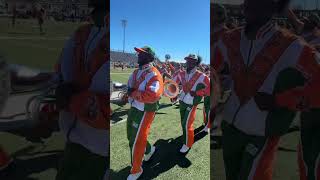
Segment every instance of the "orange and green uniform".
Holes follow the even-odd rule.
[[[320,135],[320,122],[318,117],[320,116],[320,79],[317,79],[302,86],[288,90],[276,96],[276,102],[279,107],[284,107],[292,110],[293,111],[301,111],[300,118],[301,122],[300,133],[300,142],[298,145],[298,160],[300,175],[300,180],[313,180],[320,179],[320,145],[319,141]]]
[[[276,27],[270,22],[261,27],[258,32],[255,40],[249,40],[246,36],[243,28],[236,29],[225,33],[216,46],[214,58],[211,63],[217,71],[220,73],[228,69],[232,80],[231,86],[232,94],[225,104],[223,112],[224,120],[222,125],[223,133],[222,141],[223,151],[227,180],[236,179],[257,179],[272,180],[273,164],[280,137],[286,133],[297,112],[287,107],[283,107],[268,111],[260,110],[254,98],[257,92],[264,92],[270,94],[277,94],[282,93],[295,87],[302,86],[314,80],[320,68],[318,64],[319,56],[314,50],[297,37]]]
[[[318,108],[313,108],[313,110],[305,112],[301,112],[300,121],[301,119],[300,142],[298,145],[298,160],[300,175],[300,180],[311,180],[320,179],[320,145],[319,141],[320,135],[320,122],[318,118],[320,116],[319,105]],[[320,40],[319,36],[312,33],[305,33],[301,35],[305,40],[308,43],[312,46],[316,47],[320,45]],[[304,95],[298,95],[301,97],[307,95],[313,100],[320,103],[320,101],[315,97],[318,93],[320,89],[316,87],[309,88],[310,90],[315,89],[314,93],[310,92],[305,92]],[[317,103],[311,106],[317,107]],[[318,82],[314,82],[315,85],[320,83]],[[307,91],[309,90],[304,90]]]
[[[319,110],[320,106],[320,101],[319,96],[320,88],[318,80],[313,80],[313,82],[310,82],[303,87],[304,88],[299,87],[283,93],[278,95],[277,100],[280,105],[291,109],[295,111],[301,111],[300,118],[300,142],[297,149],[298,155],[298,161],[300,173],[300,180],[311,180],[320,179],[320,145],[319,141],[320,135],[320,120],[319,122],[320,112]],[[320,38],[312,33],[305,33],[301,36],[312,46],[317,46],[320,42]],[[299,105],[302,98],[300,97],[304,97],[305,105],[309,106],[310,110],[306,111],[302,109],[299,109]],[[305,61],[310,61],[307,56]]]
[[[175,68],[169,61],[168,66],[168,71],[169,71],[172,76],[175,71]]]
[[[107,49],[108,49],[106,26],[98,27],[91,24],[86,24],[77,29],[73,36],[66,42],[57,67],[59,80],[65,83],[73,83],[77,89],[77,93],[72,96],[68,107],[60,111],[59,126],[67,141],[64,156],[58,169],[57,180],[80,179],[103,179],[108,166],[109,148],[109,116],[108,93],[109,89],[107,81],[107,76],[109,73],[109,64],[107,60],[109,57]]]
[[[220,56],[222,56],[220,51],[217,52],[213,51],[217,48],[215,48],[219,40],[223,35],[225,33],[230,30],[224,25],[226,24],[222,23],[217,26],[211,25],[213,28],[213,33],[211,33],[210,42],[211,46],[210,47],[211,54],[215,57]],[[225,71],[219,73],[219,79],[221,83],[222,89],[222,91],[226,91],[230,89],[230,76],[227,74],[230,73],[226,70],[223,70]],[[211,120],[213,124],[212,123],[212,127],[216,132],[219,127],[220,130],[221,124],[221,119],[219,118],[215,118],[216,114],[212,114],[212,118]],[[211,113],[215,113],[213,110]]]
[[[182,89],[181,93],[179,97],[181,122],[183,133],[183,141],[186,146],[191,148],[194,142],[194,129],[193,125],[196,115],[197,106],[201,103],[202,98],[205,94],[203,89],[209,88],[210,85],[208,77],[203,73],[195,68],[188,73],[185,71],[180,71],[174,79],[178,84],[182,83]],[[197,95],[194,97],[190,95],[190,91],[195,91]]]
[[[147,64],[135,70],[128,80],[128,88],[133,88],[134,90],[129,96],[128,100],[131,106],[131,107],[128,113],[127,126],[127,135],[131,152],[131,161],[132,165],[131,170],[131,174],[141,173],[142,169],[142,163],[144,155],[150,152],[151,148],[150,144],[147,140],[150,128],[156,112],[159,106],[158,102],[160,98],[163,93],[163,81],[162,77],[160,73],[155,67],[150,64]]]

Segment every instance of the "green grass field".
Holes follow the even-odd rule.
[[[0,55],[3,55],[9,63],[14,63],[27,65],[32,67],[39,68],[47,70],[52,70],[53,66],[56,62],[59,57],[61,51],[63,47],[65,41],[73,32],[79,25],[75,23],[71,23],[47,21],[45,22],[44,27],[45,34],[40,35],[36,20],[34,19],[26,20],[22,19],[18,19],[14,28],[11,25],[10,19],[6,18],[0,18],[0,26],[1,24],[0,33]]]
[[[180,118],[178,106],[171,106],[168,98],[162,98],[161,100],[162,108],[158,111],[151,127],[150,133],[148,138],[151,143],[155,144],[158,148],[151,162],[145,163],[143,166],[145,172],[142,179],[159,179],[168,180],[182,178],[180,179],[192,180],[196,179],[203,180],[210,179],[210,156],[209,137],[208,135],[204,137],[198,136],[199,140],[195,143],[193,147],[186,157],[181,156],[178,152],[181,145],[181,141],[182,129],[180,123]],[[115,121],[123,121],[119,123],[112,124],[111,129],[111,180],[121,180],[126,178],[130,170],[130,152],[126,135],[126,122],[128,106],[121,107],[111,104],[115,114],[113,117]],[[111,70],[111,80],[126,83],[129,75],[132,70],[119,71]],[[201,126],[203,121],[202,108],[202,104],[198,107],[197,116],[195,122],[195,129]]]
[[[0,55],[4,56],[8,63],[14,63],[24,65],[35,68],[39,68],[43,70],[53,70],[53,66],[56,62],[62,49],[66,38],[68,38],[79,24],[71,23],[58,23],[50,21],[45,23],[44,28],[47,33],[40,35],[36,20],[35,19],[27,20],[18,19],[15,28],[10,27],[11,19],[0,18]],[[60,133],[56,133],[51,137],[45,140],[44,146],[37,146],[35,147],[23,137],[10,133],[4,132],[0,132],[0,143],[3,148],[14,157],[16,166],[12,170],[10,175],[7,180],[54,180],[56,176],[58,161],[62,154],[65,142]],[[0,177],[1,180],[5,180],[1,177]]]

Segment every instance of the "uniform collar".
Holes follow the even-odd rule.
[[[275,24],[270,20],[271,21],[269,21],[259,29],[256,35],[256,39],[254,40],[259,40],[263,39],[271,33],[277,28]],[[245,33],[245,27],[242,32],[242,34],[246,36]]]
[[[150,63],[146,64],[140,67],[139,65],[139,70],[144,70],[149,69],[153,66],[151,65],[153,64]]]
[[[196,66],[195,68],[194,68],[188,73],[186,69],[186,74],[191,75],[192,75],[196,72],[197,68]]]

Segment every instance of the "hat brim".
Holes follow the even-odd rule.
[[[148,52],[141,48],[138,48],[136,47],[134,48],[136,52],[141,53],[141,52],[148,53]]]

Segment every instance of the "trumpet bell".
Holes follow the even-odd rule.
[[[174,98],[178,96],[179,92],[179,87],[177,83],[172,80],[166,80],[164,83],[164,96],[171,98]]]

